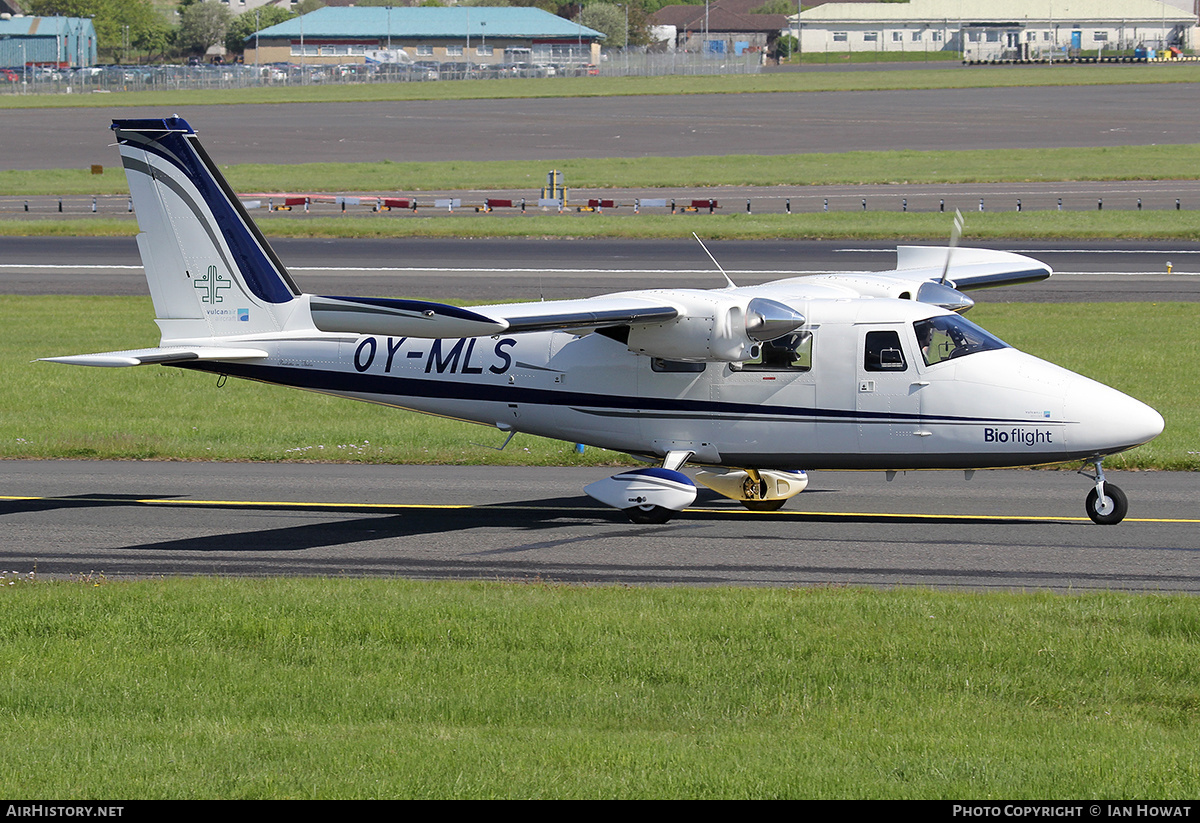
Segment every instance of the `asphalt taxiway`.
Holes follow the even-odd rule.
[[[66,461],[4,461],[0,509],[0,562],[8,573],[49,576],[270,575],[399,576],[410,578],[579,582],[609,584],[926,586],[978,590],[1048,589],[1065,592],[1109,590],[1200,593],[1197,480],[1193,474],[1163,472],[1111,473],[1130,498],[1130,516],[1119,526],[1095,526],[1082,513],[1089,481],[1068,472],[979,471],[968,481],[961,472],[913,472],[888,482],[882,473],[814,472],[809,488],[778,513],[753,513],[704,491],[695,505],[664,526],[636,526],[582,494],[582,486],[611,472],[607,469]]]
[[[1200,108],[1183,103],[1194,95],[1194,83],[1037,87],[620,97],[234,105],[120,106],[73,109],[12,109],[0,119],[0,169],[43,169],[117,164],[109,124],[115,118],[159,118],[179,113],[199,132],[210,155],[220,164],[407,161],[544,160],[589,157],[780,155],[798,153],[906,149],[930,150],[1191,144],[1200,130]]]

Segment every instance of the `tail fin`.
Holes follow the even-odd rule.
[[[139,225],[138,244],[164,342],[274,332],[282,330],[301,293],[187,123],[179,117],[161,119],[115,120],[113,124]]]

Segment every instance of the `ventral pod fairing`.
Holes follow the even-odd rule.
[[[46,359],[90,366],[167,365],[301,388],[629,453],[658,465],[625,472],[589,485],[586,492],[639,522],[662,522],[694,502],[697,489],[684,464],[700,467],[695,479],[752,509],[776,509],[806,486],[805,469],[915,470],[1011,467],[1079,460],[1096,467],[1085,509],[1097,523],[1117,523],[1127,511],[1125,494],[1104,479],[1102,459],[1151,440],[1163,430],[1163,418],[1151,408],[1111,388],[1016,350],[961,316],[973,303],[964,291],[1047,279],[1051,268],[1025,255],[963,248],[900,247],[894,271],[804,276],[746,288],[637,290],[584,299],[462,308],[418,300],[310,295],[300,291],[184,120],[173,118],[113,122],[141,232],[137,239],[162,336],[159,347]]]

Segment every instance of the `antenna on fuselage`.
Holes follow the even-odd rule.
[[[959,209],[956,209],[950,241],[947,252],[942,274],[939,283],[945,285],[954,249],[958,243],[964,226],[964,220]]]
[[[728,285],[728,288],[737,288],[735,283],[731,280],[727,274],[716,259],[712,254],[704,243],[694,231],[693,236],[701,246],[725,279]]]

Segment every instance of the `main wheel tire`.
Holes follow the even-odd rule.
[[[745,508],[751,511],[762,512],[776,511],[782,508],[788,500],[785,498],[783,499],[753,500],[743,500],[739,501]]]
[[[631,522],[641,525],[655,525],[667,523],[675,513],[673,510],[660,506],[653,505],[649,506],[637,506],[623,509]]]
[[[1085,503],[1088,517],[1094,522],[1101,525],[1112,525],[1121,522],[1126,515],[1128,507],[1127,498],[1123,491],[1114,485],[1105,482],[1104,487],[1105,494],[1102,499],[1094,487],[1088,495]]]

